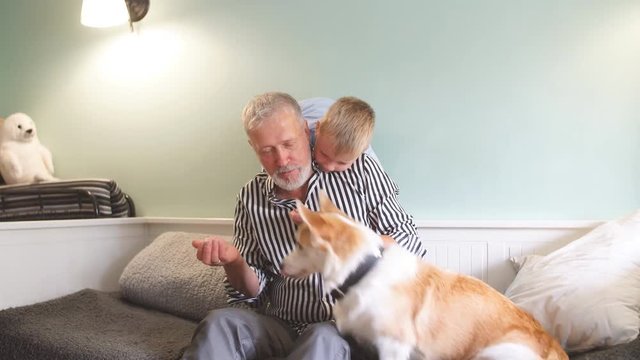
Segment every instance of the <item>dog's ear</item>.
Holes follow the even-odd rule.
[[[321,217],[319,213],[312,211],[306,207],[303,203],[296,199],[296,204],[298,212],[304,223],[309,227],[311,231],[317,234],[317,229],[325,224],[325,220]]]
[[[300,201],[296,200],[297,210],[303,222],[303,224],[310,233],[308,239],[314,247],[326,248],[327,246],[325,235],[326,230],[330,228],[328,225],[326,220],[322,213],[312,211],[305,206]]]
[[[319,192],[319,199],[320,209],[322,212],[337,213],[346,216],[348,216],[336,206],[335,206],[326,193],[322,188]]]

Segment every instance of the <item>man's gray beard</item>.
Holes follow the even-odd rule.
[[[311,163],[306,166],[287,166],[278,168],[272,177],[275,184],[280,188],[286,191],[293,191],[299,188],[304,185],[311,175]],[[293,170],[295,169],[300,169],[298,177],[292,181],[288,181],[279,177],[279,173]]]

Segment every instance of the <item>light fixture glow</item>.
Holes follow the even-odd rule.
[[[129,14],[125,0],[83,0],[81,14],[81,24],[90,27],[107,27],[120,25],[126,23],[129,19]]]

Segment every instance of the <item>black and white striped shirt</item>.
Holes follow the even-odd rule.
[[[235,210],[234,243],[240,253],[258,276],[261,291],[256,299],[250,299],[235,290],[226,282],[230,303],[248,301],[260,306],[265,314],[275,316],[298,328],[310,323],[331,320],[334,299],[323,291],[323,284],[320,274],[315,274],[303,279],[295,279],[281,276],[280,271],[281,264],[286,255],[296,247],[296,227],[289,217],[289,212],[295,208],[295,199],[276,199],[273,180],[264,170],[241,189]],[[424,256],[426,252],[418,236],[412,216],[406,213],[397,200],[398,188],[377,162],[364,153],[347,171],[326,173],[319,171],[315,165],[309,183],[305,205],[316,212],[319,208],[318,191],[323,188],[335,205],[356,220],[365,224],[378,233],[391,236],[402,246],[420,256]]]

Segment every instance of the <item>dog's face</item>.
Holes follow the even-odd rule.
[[[302,278],[317,272],[321,272],[330,254],[330,249],[327,243],[312,232],[307,224],[303,222],[298,230],[297,236],[298,246],[284,259],[281,270],[283,275],[298,278]]]
[[[297,237],[298,247],[284,259],[281,271],[283,275],[299,278],[305,277],[313,273],[319,272],[323,273],[335,266],[348,257],[353,250],[362,240],[361,227],[352,220],[332,203],[324,192],[320,192],[320,211],[314,212],[305,207],[301,202],[297,201],[297,208],[303,222],[298,228]]]
[[[26,142],[32,141],[36,136],[36,128],[34,122],[28,115],[21,113],[17,113],[11,115],[4,120],[3,129],[3,135],[4,139],[15,141]]]

